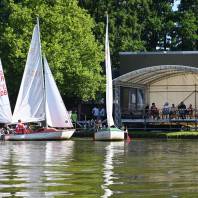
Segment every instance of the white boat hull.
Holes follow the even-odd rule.
[[[124,140],[124,131],[120,130],[116,128],[103,128],[105,129],[100,129],[100,130],[94,133],[94,140],[99,141],[120,141]]]
[[[25,134],[9,134],[4,136],[4,140],[11,141],[15,140],[18,141],[22,141],[43,140],[65,140],[70,139],[73,134],[75,131],[75,129],[66,129],[62,130],[52,131],[47,130],[49,131],[33,132]]]

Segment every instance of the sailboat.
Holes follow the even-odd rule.
[[[1,60],[0,58],[0,123],[7,124],[11,123],[12,119],[12,114],[11,110],[10,105],[6,83],[5,79],[2,65]]]
[[[73,134],[75,130],[69,115],[64,104],[52,74],[46,58],[42,58],[41,44],[40,37],[39,21],[37,18],[37,23],[34,28],[25,68],[19,92],[13,115],[12,119],[12,123],[17,123],[18,120],[22,120],[22,122],[27,123],[32,123],[36,122],[45,123],[45,126],[40,129],[36,130],[27,130],[27,132],[23,134],[13,134],[5,135],[5,140],[58,140],[69,139]]]
[[[105,59],[106,77],[106,104],[107,122],[107,128],[102,128],[98,130],[98,131],[94,133],[94,140],[124,140],[124,131],[121,130],[116,127],[115,126],[112,114],[113,114],[113,94],[112,77],[111,68],[110,51],[109,47],[108,28],[108,14],[107,17],[106,33],[105,44]]]

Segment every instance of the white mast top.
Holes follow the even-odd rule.
[[[113,114],[113,94],[112,77],[111,67],[110,52],[109,45],[108,28],[108,16],[107,14],[106,30],[105,47],[105,59],[106,77],[106,103],[107,121],[108,127],[114,126],[114,122],[112,114]]]

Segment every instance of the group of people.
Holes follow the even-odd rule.
[[[184,119],[188,117],[188,118],[192,118],[194,110],[193,109],[192,104],[189,104],[188,108],[183,101],[177,106],[174,105],[176,104],[172,104],[171,107],[168,102],[165,102],[162,108],[162,109],[157,108],[156,104],[154,103],[153,102],[150,108],[148,104],[145,108],[145,118],[150,118],[150,117],[154,119],[160,119],[158,118],[166,119],[171,118],[169,119],[179,118]]]
[[[94,125],[96,128],[101,128],[105,119],[106,115],[106,113],[104,107],[99,108],[95,106],[92,110],[92,113]]]
[[[93,119],[96,120],[100,120],[98,119],[103,120],[104,120],[105,116],[105,111],[104,107],[100,108],[99,108],[95,106],[92,110]]]
[[[1,134],[13,134],[11,133],[22,134],[29,133],[30,131],[30,129],[23,123],[22,123],[21,119],[19,119],[17,125],[16,123],[15,129],[13,126],[11,127],[6,124],[4,124],[1,128]]]
[[[18,120],[18,123],[15,128],[10,127],[8,124],[4,124],[1,126],[0,133],[2,135],[16,133],[24,133],[26,129],[25,125],[20,121],[22,120]]]

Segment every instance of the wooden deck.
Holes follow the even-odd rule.
[[[194,119],[196,118],[192,119],[187,118],[185,119],[161,119],[163,118],[158,119],[154,119],[150,118],[146,119],[141,118],[143,119],[123,119],[121,120],[123,124],[124,123],[146,123],[144,122],[149,123],[160,123],[164,122],[168,123],[179,122],[198,122],[198,119]]]
[[[133,130],[140,130],[138,129],[145,130],[167,130],[169,131],[174,130],[179,131],[177,130],[182,130],[197,131],[198,127],[198,119],[192,118],[194,119],[185,118],[187,119],[165,119],[159,118],[161,119],[155,119],[150,118],[146,119],[122,119],[122,124],[128,127],[128,129]]]

